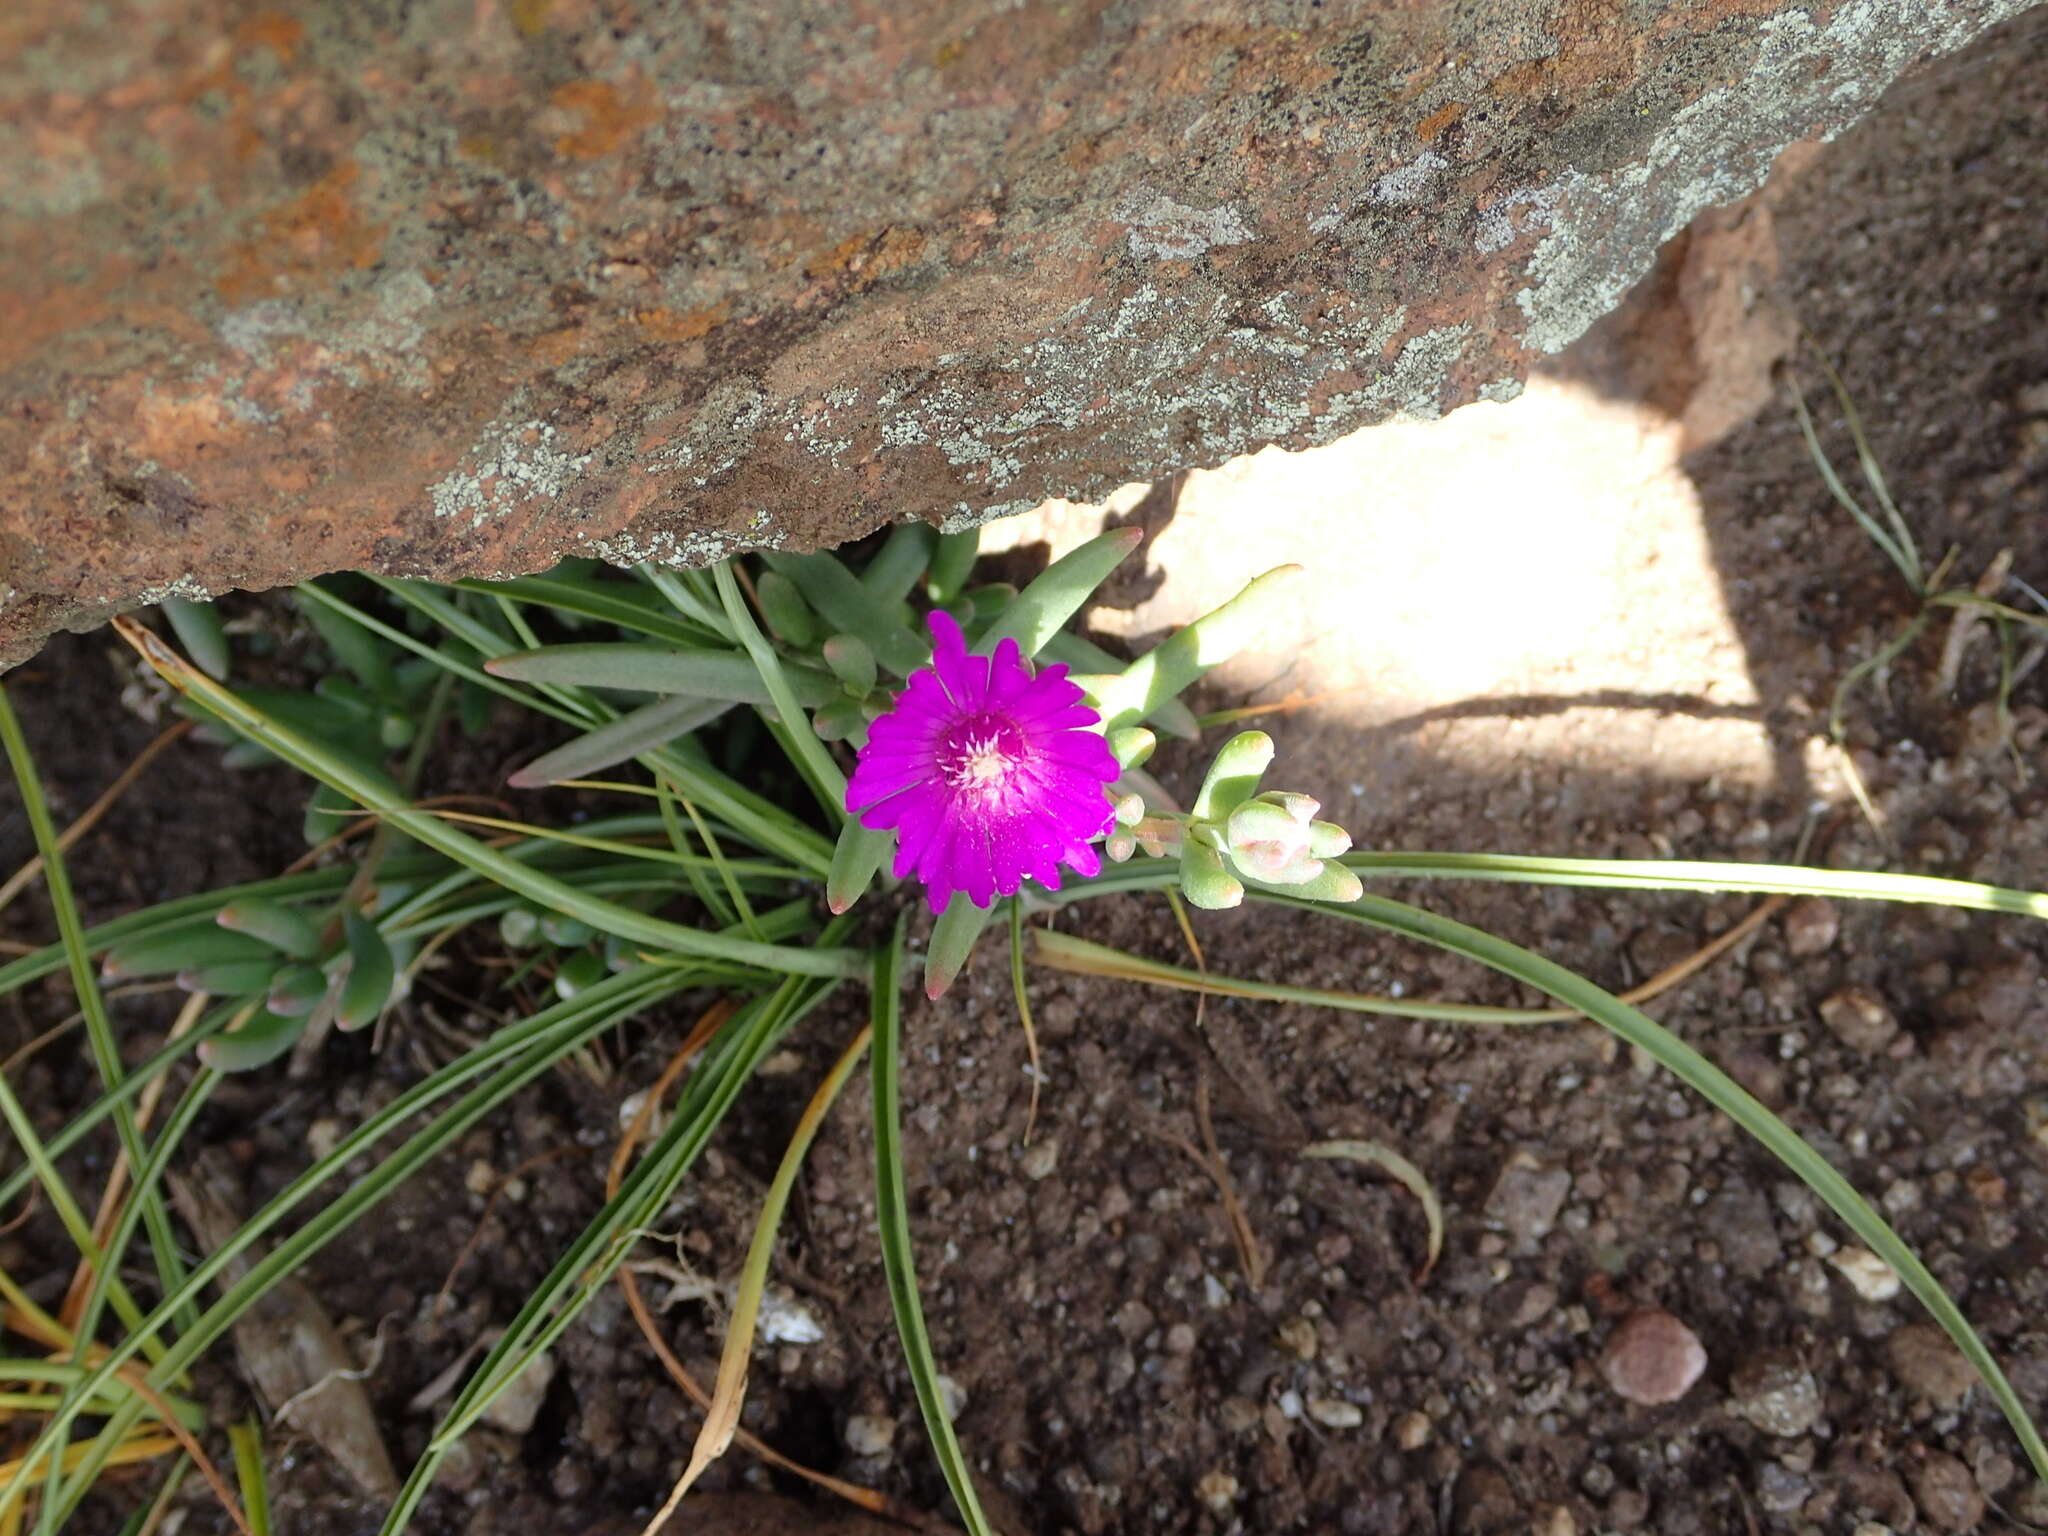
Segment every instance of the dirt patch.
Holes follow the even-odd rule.
[[[2026,1481],[2003,1423],[1804,1191],[1725,1123],[1589,1027],[1512,1034],[1211,1002],[1062,977],[1033,982],[1047,1078],[1037,1135],[1026,1145],[1024,1049],[994,952],[950,996],[908,1019],[905,1094],[918,1255],[937,1356],[965,1398],[959,1426],[1003,1527],[1022,1533],[1820,1530],[2005,1528]],[[1853,749],[1888,824],[1889,846],[1852,809],[1822,721],[1835,682],[1910,616],[1910,599],[1819,484],[1782,400],[1714,447],[1680,458],[1687,405],[1641,386],[1651,315],[1657,284],[1521,404],[1408,429],[1395,467],[1352,485],[1321,564],[1360,577],[1319,597],[1329,642],[1296,667],[1232,673],[1211,703],[1349,690],[1271,720],[1290,785],[1320,790],[1365,846],[1782,860],[1905,868],[2034,887],[2048,883],[2047,667],[2020,688],[2008,744],[1993,710],[1997,655],[1981,641],[1941,693],[1935,633],[1849,710]],[[1971,580],[2005,546],[2038,586],[2048,567],[2048,330],[2038,213],[2048,200],[2048,28],[2034,26],[1964,56],[1806,165],[1773,202],[1779,299],[1840,362],[1924,547]],[[2048,1405],[2047,943],[2038,927],[1973,914],[1801,906],[1656,1010],[1833,1156],[1931,1262],[2035,1406]],[[681,1007],[634,1026],[599,1075],[558,1073],[321,1257],[307,1279],[359,1346],[401,1467],[433,1424],[405,1404],[516,1304],[597,1205],[622,1098],[652,1077],[689,1022]],[[850,1094],[815,1148],[778,1280],[823,1334],[758,1358],[748,1422],[789,1454],[944,1508],[898,1356],[873,1239],[867,1112]],[[481,1431],[418,1522],[427,1533],[625,1523],[665,1492],[695,1424],[609,1293],[563,1341],[529,1429]],[[1517,589],[1478,523],[1404,545],[1384,505],[1452,432],[1462,465],[1533,409],[1545,435],[1647,400],[1638,464],[1643,500],[1584,517],[1611,537],[1554,565],[1594,580],[1548,602]],[[296,851],[296,794],[283,779],[216,781],[202,749],[180,746],[80,859],[97,913],[276,868]],[[1535,947],[1616,987],[1636,982],[1740,919],[1749,901],[1436,885],[1391,891]],[[430,997],[380,1056],[351,1041],[319,1085],[238,1084],[205,1125],[261,1196],[307,1159],[309,1141],[370,1113],[475,1020]],[[689,1268],[715,1280],[736,1269],[759,1193],[805,1096],[856,1025],[849,1001],[805,1027],[663,1220]],[[1517,1003],[1516,988],[1359,930],[1254,911],[1199,921],[1213,968],[1313,985]],[[1249,468],[1187,487],[1139,572],[1102,622],[1140,636],[1234,568],[1307,503]],[[150,732],[120,712],[103,642],[67,641],[12,683],[50,776],[75,812]],[[1602,1354],[1623,1319],[1650,1308],[1681,1320],[1705,1347],[1706,1372],[1677,1402],[1646,1406],[1615,1393]],[[1413,1198],[1380,1177],[1298,1155],[1312,1138],[1378,1139],[1427,1171],[1450,1218],[1443,1262],[1417,1285],[1425,1229]],[[379,1515],[308,1451],[278,1466],[282,1529],[371,1531]],[[1094,939],[1178,960],[1185,948],[1164,905],[1116,898],[1058,920]],[[1190,1154],[1205,1080],[1220,1148],[1263,1252],[1261,1284],[1246,1280],[1215,1184]],[[708,1378],[718,1345],[715,1307],[686,1300],[663,1314],[676,1350]],[[53,1051],[22,1091],[54,1124],[86,1078]],[[1575,469],[1562,457],[1496,487],[1509,506]],[[35,1227],[1,1241],[9,1273],[34,1273]],[[734,1455],[712,1486],[785,1486]],[[223,1356],[212,1380],[223,1417],[246,1402]],[[42,920],[28,904],[0,919],[11,938]],[[1161,770],[1184,793],[1194,759],[1177,754]],[[1402,548],[1435,550],[1438,566],[1402,569]],[[24,842],[14,819],[0,833],[10,868]]]

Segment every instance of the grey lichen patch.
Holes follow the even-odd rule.
[[[190,572],[168,581],[150,586],[128,600],[139,606],[152,605],[173,597],[199,602],[208,602],[217,594]]]
[[[686,428],[653,452],[644,468],[650,474],[684,473],[692,486],[701,490],[739,464],[753,449],[756,436],[767,417],[769,397],[758,379],[743,373],[718,380],[699,403]]]
[[[756,514],[754,531],[744,534],[723,530],[678,531],[664,528],[646,532],[627,529],[606,538],[590,541],[588,552],[615,565],[626,566],[644,563],[691,568],[703,567],[752,550],[781,548],[782,538],[769,526],[766,512]]]
[[[1474,332],[1470,325],[1460,324],[1432,329],[1410,339],[1403,346],[1393,365],[1363,389],[1347,392],[1331,399],[1328,415],[1348,421],[1369,414],[1376,418],[1393,417],[1417,420],[1431,420],[1440,416],[1443,381]]]
[[[534,420],[519,424],[494,424],[472,448],[466,466],[445,477],[430,490],[436,518],[467,518],[464,528],[475,529],[487,520],[535,502],[559,497],[591,459],[589,454],[571,455],[554,446],[556,430],[550,423]]]
[[[421,344],[426,334],[422,320],[435,304],[435,291],[420,272],[404,268],[381,277],[369,294],[369,302],[355,318],[336,326],[313,307],[282,299],[263,300],[228,312],[214,326],[222,342],[258,366],[268,368],[280,362],[280,342],[311,341],[318,364],[294,388],[288,399],[297,410],[311,408],[315,376],[328,376],[357,389],[381,374],[417,390],[431,382]]]
[[[1248,243],[1256,237],[1240,211],[1229,203],[1206,209],[1185,204],[1148,185],[1141,185],[1123,196],[1113,212],[1116,220],[1127,225],[1130,254],[1138,258],[1191,259],[1212,248]]]
[[[1555,353],[1584,333],[1648,270],[1657,250],[1705,208],[1743,197],[1760,185],[1779,151],[1816,130],[1831,138],[1861,115],[1905,68],[1923,56],[1952,52],[1992,24],[2026,11],[2032,0],[1919,0],[1907,7],[1888,0],[1845,0],[1822,25],[1800,10],[1779,13],[1760,24],[1756,60],[1741,80],[1708,92],[1676,112],[1642,159],[1611,172],[1592,174],[1570,169],[1547,185],[1512,192],[1480,221],[1481,253],[1504,248],[1514,236],[1508,217],[1516,209],[1531,209],[1547,232],[1528,261],[1529,284],[1516,297],[1528,323],[1523,340],[1533,349]]]

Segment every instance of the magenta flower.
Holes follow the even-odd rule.
[[[985,909],[997,895],[1014,895],[1026,875],[1057,890],[1061,862],[1086,876],[1098,873],[1101,859],[1091,842],[1109,829],[1113,813],[1104,788],[1120,771],[1102,736],[1088,728],[1100,719],[1059,663],[1035,672],[1013,639],[1002,640],[993,657],[970,655],[955,620],[936,610],[928,618],[934,641],[933,665],[913,672],[891,711],[873,721],[848,785],[847,808],[869,829],[896,829],[899,841],[893,873],[923,880],[932,910],[942,912],[956,891]]]

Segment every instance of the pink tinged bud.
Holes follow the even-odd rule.
[[[1108,836],[1104,845],[1104,853],[1112,862],[1121,863],[1131,859],[1139,845],[1136,836],[1127,829],[1119,828]]]
[[[1294,885],[1310,882],[1322,873],[1322,865],[1312,851],[1312,820],[1318,802],[1299,795],[1264,795],[1244,803],[1231,814],[1225,832],[1231,860],[1246,876],[1269,884]]]

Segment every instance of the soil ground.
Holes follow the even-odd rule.
[[[930,1328],[997,1523],[1016,1536],[1230,1533],[2021,1530],[2028,1486],[2015,1443],[1981,1390],[1968,1391],[1906,1297],[1865,1296],[1845,1273],[1843,1231],[1739,1132],[1590,1026],[1502,1032],[1216,1001],[1044,973],[1031,982],[1046,1071],[1040,1121],[1026,1144],[1024,1053],[1000,956],[991,952],[950,996],[908,1018],[908,1156]],[[1363,846],[1816,862],[2048,887],[2048,665],[2027,676],[1999,721],[1997,650],[1982,633],[1944,679],[1945,619],[1847,707],[1849,743],[1887,830],[1856,811],[1825,718],[1836,683],[1913,617],[1912,597],[1822,487],[1771,367],[1794,317],[1840,365],[1922,547],[1972,583],[2008,547],[2015,571],[2048,588],[2048,28],[2038,12],[1900,90],[1864,127],[1798,160],[1746,209],[1703,222],[1619,313],[1509,405],[1365,433],[1315,455],[1265,455],[1113,507],[1153,529],[1143,570],[1110,589],[1096,625],[1117,644],[1199,611],[1253,567],[1307,557],[1303,618],[1209,687],[1206,707],[1268,702],[1286,783],[1319,794]],[[1810,904],[1784,914],[1652,1010],[1822,1146],[1928,1258],[2039,1414],[2048,1400],[2048,934],[2015,918]],[[621,1100],[653,1076],[688,1024],[679,1013],[634,1029],[606,1080],[558,1074],[319,1257],[305,1279],[354,1341],[401,1468],[433,1425],[407,1401],[516,1305],[596,1207]],[[865,1104],[849,1093],[813,1151],[777,1278],[822,1334],[757,1357],[747,1422],[785,1451],[934,1511],[946,1507],[899,1361],[874,1242]],[[531,1428],[482,1431],[419,1518],[421,1532],[632,1530],[673,1478],[696,1424],[611,1292],[565,1337]],[[285,775],[222,777],[194,744],[174,747],[77,856],[91,916],[278,869],[298,853],[299,787]],[[1389,889],[1626,988],[1695,949],[1751,911],[1752,901],[1440,884]],[[385,1048],[336,1042],[316,1083],[257,1074],[222,1097],[203,1127],[260,1197],[420,1072],[466,1004],[428,992]],[[714,1279],[736,1270],[759,1195],[805,1096],[856,1025],[850,1003],[817,1016],[752,1093],[670,1215],[685,1261]],[[1355,927],[1252,910],[1199,921],[1211,968],[1299,984],[1513,1004],[1518,989]],[[149,736],[108,637],[65,638],[9,680],[64,820],[82,810]],[[1600,1369],[1620,1319],[1641,1308],[1673,1314],[1704,1343],[1705,1375],[1673,1404],[1624,1401]],[[272,1467],[280,1531],[374,1532],[382,1511],[280,1430]],[[1300,1157],[1311,1140],[1379,1140],[1427,1173],[1449,1218],[1443,1260],[1420,1282],[1424,1223],[1411,1195],[1367,1170]],[[1179,963],[1185,945],[1163,903],[1115,898],[1061,915],[1061,928]],[[11,1075],[31,1110],[56,1125],[88,1087],[77,1053],[55,1046]],[[1264,1261],[1251,1285],[1199,1146],[1202,1101]],[[0,1239],[0,1265],[42,1294],[64,1278],[35,1222]],[[677,1353],[710,1378],[721,1319],[690,1301],[662,1314]],[[1106,515],[1058,507],[1010,534],[1020,568]],[[0,1022],[10,1051],[69,1007],[44,990]],[[490,788],[527,742],[477,749],[458,788]],[[247,1390],[222,1350],[208,1385],[222,1419],[246,1411]],[[794,1490],[734,1452],[707,1486]],[[775,1517],[704,1503],[698,1530],[772,1529]],[[32,898],[0,916],[0,936],[41,939],[47,914]],[[160,998],[125,1003],[139,1049],[169,1017]],[[1862,1029],[1822,1004],[1854,986],[1878,1000]],[[0,814],[0,868],[20,862],[27,838],[13,807]],[[226,1528],[197,1491],[184,1530]],[[1183,795],[1196,759],[1180,752],[1160,772]]]

